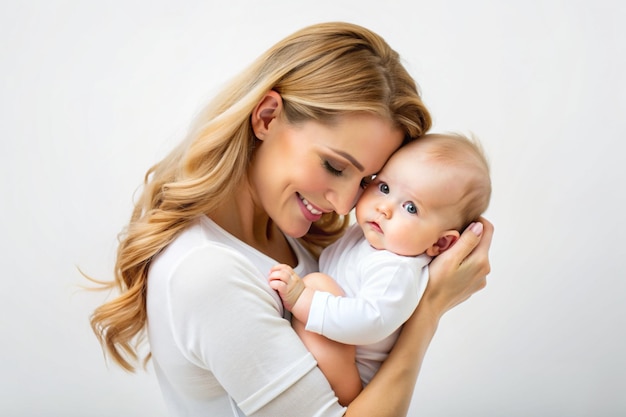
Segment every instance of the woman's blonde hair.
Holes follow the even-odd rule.
[[[345,113],[371,113],[391,121],[405,132],[405,142],[423,135],[430,128],[431,118],[420,97],[416,84],[401,63],[398,54],[378,35],[358,25],[337,22],[312,25],[296,32],[276,44],[227,85],[197,116],[186,137],[169,155],[148,170],[144,180],[143,191],[135,205],[129,224],[120,235],[115,268],[115,281],[103,285],[120,291],[121,295],[96,309],[91,317],[91,325],[105,350],[124,369],[133,371],[139,358],[138,345],[143,339],[147,317],[146,306],[147,275],[152,259],[197,217],[214,211],[223,197],[233,192],[243,179],[253,152],[255,139],[250,122],[251,113],[264,94],[273,89],[282,96],[287,121],[295,123],[311,120],[329,124]],[[302,241],[315,252],[332,242],[344,231],[348,221],[347,217],[329,213],[313,225]]]

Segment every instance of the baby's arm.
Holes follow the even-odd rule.
[[[322,335],[305,330],[305,320],[301,320],[300,317],[308,316],[313,294],[316,290],[327,292],[337,296],[344,296],[345,294],[342,288],[330,276],[320,273],[309,274],[302,279],[288,265],[277,265],[270,272],[270,286],[278,291],[286,309],[293,313],[292,326],[307,348],[313,355],[317,361],[319,367],[326,377],[342,405],[347,406],[362,390],[361,379],[355,361],[355,347],[328,339]]]
[[[304,282],[293,270],[290,266],[283,264],[275,265],[270,271],[269,280],[269,285],[278,292],[285,308],[292,313],[293,316],[304,323],[307,322],[312,301],[315,290],[306,286]]]

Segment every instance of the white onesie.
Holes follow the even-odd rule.
[[[324,250],[320,258],[320,270],[336,280],[347,295],[340,298],[324,292],[316,291],[313,298],[306,329],[342,343],[357,345],[356,352],[357,365],[364,386],[369,382],[388,355],[399,334],[401,325],[408,319],[415,309],[425,290],[428,279],[428,264],[432,258],[425,254],[414,257],[400,256],[385,250],[379,250],[372,248],[364,237],[362,229],[355,223],[348,229],[343,237]]]

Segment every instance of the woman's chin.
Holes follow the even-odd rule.
[[[304,236],[309,230],[311,226],[312,222],[303,222],[299,225],[293,224],[280,229],[286,235],[293,238],[299,238]]]

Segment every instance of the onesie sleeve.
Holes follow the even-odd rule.
[[[187,359],[201,369],[209,371],[245,414],[252,417],[290,415],[296,410],[299,416],[341,416],[346,411],[338,403],[330,386],[316,365],[315,361],[292,329],[289,322],[281,317],[280,310],[263,275],[244,257],[231,249],[212,246],[191,251],[175,268],[169,282],[169,308],[177,346]]]
[[[306,330],[321,334],[330,339],[346,344],[361,345],[375,343],[390,335],[408,319],[415,309],[426,287],[428,271],[425,260],[418,263],[395,257],[375,257],[361,265],[358,271],[362,276],[361,287],[354,296],[342,297],[319,291],[315,291],[306,326]]]

